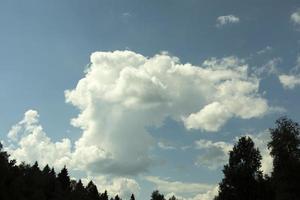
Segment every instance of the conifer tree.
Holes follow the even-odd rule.
[[[130,200],[135,200],[135,197],[133,193],[130,198]]]
[[[58,175],[57,178],[61,185],[62,190],[67,191],[71,190],[70,189],[70,182],[71,184],[70,178],[68,174],[68,171],[65,165],[64,167]]]
[[[108,200],[108,195],[106,189],[105,192],[100,195],[100,200]]]
[[[121,200],[121,199],[117,194],[114,199],[115,200]]]
[[[87,194],[89,199],[94,200],[100,200],[100,196],[97,188],[95,184],[91,181],[90,181],[86,187]]]

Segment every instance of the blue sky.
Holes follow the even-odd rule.
[[[149,198],[151,191],[159,187],[165,194],[174,193],[187,199],[211,198],[217,184],[222,178],[221,168],[227,158],[226,153],[238,136],[249,134],[257,141],[263,155],[267,153],[265,146],[267,139],[266,129],[272,127],[278,117],[286,115],[299,122],[300,76],[300,5],[299,1],[261,0],[248,1],[228,0],[223,1],[211,0],[157,0],[149,1],[133,0],[125,1],[109,0],[105,1],[95,0],[84,1],[80,0],[29,1],[0,0],[0,55],[0,101],[0,136],[7,148],[18,161],[24,160],[30,162],[37,160],[42,164],[46,160],[58,168],[65,164],[69,165],[72,176],[79,178],[93,178],[100,188],[112,189],[112,194],[119,192],[125,197],[130,192],[138,192],[140,200]],[[270,158],[265,158],[263,164],[266,174],[270,171]],[[34,151],[34,144],[39,144],[40,150],[50,150],[42,155]],[[80,161],[88,156],[83,153],[91,153],[87,167]],[[103,73],[104,65],[120,71]],[[164,68],[179,72],[165,77]],[[215,78],[218,73],[233,73],[223,78]],[[126,75],[119,80],[113,74],[122,72]],[[247,65],[247,74],[238,70]],[[126,159],[134,164],[123,166]],[[77,118],[79,122],[71,123],[72,118]],[[80,82],[86,82],[86,86],[78,86]],[[78,119],[77,115],[83,113],[84,117]],[[190,62],[196,69],[186,65]],[[41,144],[46,144],[50,149],[44,148]],[[229,87],[221,84],[228,81]],[[56,152],[67,151],[62,155]],[[115,83],[110,86],[106,81]],[[159,71],[152,72],[155,67]],[[68,91],[74,94],[68,96]],[[240,103],[243,107],[237,108]],[[109,161],[111,165],[105,166]]]

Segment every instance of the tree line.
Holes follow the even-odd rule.
[[[229,160],[223,169],[224,176],[222,180],[219,184],[219,191],[214,200],[300,200],[300,129],[299,124],[285,117],[277,119],[275,128],[270,129],[271,141],[267,144],[270,150],[270,154],[273,158],[273,172],[269,175],[263,174],[261,167],[261,163],[262,157],[259,150],[250,137],[244,136],[240,138],[229,153]],[[41,170],[36,162],[32,166],[24,163],[17,165],[15,160],[9,159],[9,154],[3,150],[1,143],[0,145],[0,200],[121,200],[120,196],[109,197],[107,191],[99,192],[96,185],[91,180],[85,187],[80,180],[71,180],[65,166],[57,175],[55,170],[47,165]],[[157,190],[151,194],[151,200],[166,200],[165,196]],[[134,194],[132,194],[129,200],[135,200]],[[169,200],[176,200],[176,196],[172,196]]]

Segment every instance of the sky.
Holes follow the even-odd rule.
[[[300,68],[300,2],[296,0],[221,0],[123,0],[51,0],[30,0],[24,1],[0,0],[0,103],[0,139],[11,156],[19,162],[33,163],[37,160],[42,168],[47,163],[59,170],[66,164],[72,177],[84,181],[93,180],[101,193],[107,188],[110,195],[120,194],[125,200],[132,192],[140,199],[149,199],[152,191],[158,189],[167,196],[174,195],[186,200],[211,200],[218,190],[217,184],[222,178],[222,168],[228,159],[228,153],[239,136],[249,135],[263,154],[262,169],[267,174],[272,171],[272,160],[266,147],[269,140],[268,128],[274,127],[275,120],[282,116],[287,116],[296,121],[300,121]]]

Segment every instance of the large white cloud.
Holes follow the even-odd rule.
[[[267,101],[258,94],[259,84],[259,79],[255,76],[248,73],[248,66],[244,61],[235,57],[228,57],[220,59],[212,58],[207,60],[200,66],[180,63],[179,59],[163,53],[150,58],[141,55],[130,51],[115,51],[113,52],[96,52],[91,55],[91,64],[84,76],[73,90],[69,90],[65,92],[67,102],[78,108],[80,112],[78,116],[71,121],[73,125],[82,129],[83,133],[72,147],[68,139],[54,143],[47,137],[38,121],[38,114],[34,111],[29,111],[25,114],[25,118],[10,130],[9,137],[18,145],[12,148],[12,155],[24,161],[30,161],[37,160],[43,163],[47,161],[51,164],[60,166],[66,163],[74,169],[87,171],[91,174],[109,174],[117,176],[132,175],[147,171],[149,167],[153,162],[150,152],[151,147],[156,143],[147,130],[147,127],[156,126],[161,126],[166,118],[170,118],[184,124],[187,129],[201,129],[205,131],[217,131],[232,117],[246,119],[263,116],[269,109]],[[18,132],[24,132],[21,137]],[[47,154],[40,153],[47,150]]]
[[[133,188],[138,191],[138,185],[136,181],[127,177],[147,171],[153,162],[150,150],[157,143],[146,128],[151,127],[158,127],[163,125],[165,119],[170,118],[185,125],[186,129],[200,129],[204,131],[219,131],[232,117],[246,119],[263,116],[270,109],[266,101],[259,93],[259,78],[248,72],[248,67],[244,60],[233,57],[228,57],[220,59],[212,58],[207,60],[200,66],[196,66],[189,63],[182,64],[178,58],[162,53],[149,58],[130,51],[116,51],[112,52],[96,52],[91,55],[91,63],[84,76],[77,84],[75,89],[65,91],[66,101],[79,109],[79,115],[70,121],[73,125],[82,129],[82,136],[72,145],[68,138],[58,142],[54,142],[47,136],[39,122],[38,113],[33,110],[27,111],[23,119],[13,127],[8,134],[9,142],[7,148],[13,157],[19,161],[33,162],[37,160],[42,165],[48,163],[58,168],[66,165],[73,170],[81,170],[86,172],[89,177],[97,177],[98,185],[104,185],[114,193],[129,194],[131,190],[122,188]],[[194,188],[208,187],[202,193],[206,193],[212,186],[188,184]],[[110,182],[100,176],[104,177],[110,175],[114,179]],[[175,182],[171,186],[183,186]],[[211,145],[219,147],[216,142]],[[160,144],[161,148],[166,147]]]
[[[83,135],[75,144],[75,151],[76,157],[85,157],[86,153],[92,148],[94,152],[103,152],[99,155],[95,153],[90,162],[86,162],[86,167],[93,171],[116,174],[132,174],[145,171],[151,162],[151,158],[148,152],[153,143],[153,139],[147,131],[146,127],[155,126],[161,126],[166,118],[170,117],[178,121],[182,121],[188,129],[201,129],[207,131],[218,131],[231,117],[239,117],[245,119],[264,115],[268,109],[267,101],[258,95],[259,81],[257,77],[248,74],[246,65],[243,60],[233,57],[219,59],[213,58],[205,61],[202,66],[194,66],[190,64],[181,64],[178,58],[163,54],[148,58],[130,51],[115,51],[113,52],[96,52],[91,55],[91,64],[84,77],[78,83],[75,89],[66,91],[66,101],[79,108],[80,112],[77,118],[72,120],[73,125],[79,127],[83,130]]]

